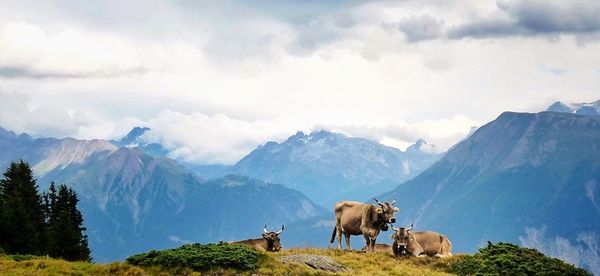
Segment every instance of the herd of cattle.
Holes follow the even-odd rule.
[[[394,232],[391,236],[393,242],[392,246],[385,244],[375,244],[380,231],[388,231],[388,226],[396,222],[395,213],[400,210],[394,206],[395,200],[389,203],[374,199],[379,206],[351,201],[343,201],[335,203],[335,210],[336,224],[330,241],[331,245],[337,236],[338,242],[338,249],[342,250],[342,233],[345,237],[347,250],[352,250],[349,239],[353,235],[363,235],[367,244],[362,250],[369,252],[381,252],[396,256],[419,256],[442,257],[451,256],[451,243],[446,236],[432,231],[412,232],[413,227],[405,228],[397,228],[392,226]],[[251,246],[260,251],[279,251],[282,247],[279,236],[284,230],[283,224],[280,230],[274,232],[267,230],[265,224],[261,238],[233,242],[233,244],[245,244]]]

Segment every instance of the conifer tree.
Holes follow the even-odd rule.
[[[0,179],[0,219],[1,223],[0,228],[0,246],[9,253],[14,254],[18,253],[23,254],[35,254],[40,255],[45,253],[46,249],[45,239],[46,231],[46,227],[42,199],[38,193],[38,188],[31,169],[29,165],[21,160],[17,162],[12,162],[3,175],[4,179]]]
[[[48,254],[53,257],[63,258],[67,260],[90,260],[90,252],[88,245],[87,236],[83,233],[86,229],[83,225],[83,217],[81,213],[77,208],[78,199],[76,193],[66,185],[62,184],[58,187],[58,193],[57,193],[53,182],[50,187],[49,193],[45,196],[45,200],[49,206],[48,225],[48,234],[49,238],[48,249]]]
[[[54,230],[56,223],[56,219],[55,212],[52,211],[54,205],[56,207],[56,201],[57,195],[56,188],[54,182],[51,182],[48,192],[44,192],[43,196],[45,208],[45,214],[47,226],[47,238],[48,236],[46,253],[51,256],[55,257],[58,253],[60,245],[54,237]]]

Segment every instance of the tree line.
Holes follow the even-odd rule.
[[[21,160],[17,162],[12,162],[3,174],[4,179],[0,179],[0,246],[7,254],[20,254],[45,255],[56,258],[62,258],[66,260],[80,260],[87,261],[91,260],[87,237],[84,233],[86,229],[83,225],[83,216],[77,208],[78,199],[76,193],[64,184],[57,186],[52,182],[48,190],[40,194],[38,190],[37,180],[33,178],[33,173],[29,164]]]

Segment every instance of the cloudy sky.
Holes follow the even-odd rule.
[[[123,136],[132,126],[148,126],[154,130],[145,138],[163,143],[173,150],[173,156],[205,163],[233,163],[258,145],[270,140],[280,141],[300,130],[328,129],[356,137],[370,138],[402,149],[421,137],[444,150],[466,135],[472,126],[481,126],[506,110],[532,112],[542,110],[557,99],[566,102],[589,102],[600,98],[600,1],[513,0],[449,1],[299,1],[295,0],[251,1],[95,1],[56,1],[0,0],[0,127],[41,136],[89,138],[113,138]]]

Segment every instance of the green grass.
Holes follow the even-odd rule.
[[[36,257],[25,260],[17,261],[10,256],[0,256],[0,275],[171,275],[171,274],[155,268],[143,268],[123,263],[99,264],[95,264],[87,262],[71,262],[63,260],[41,257]]]
[[[171,271],[175,271],[178,275],[182,270],[189,269],[196,271],[207,271],[220,268],[233,269],[241,271],[254,270],[258,268],[259,262],[265,255],[250,247],[243,245],[234,245],[222,242],[217,244],[190,244],[184,245],[178,248],[158,251],[154,250],[149,252],[132,256],[125,261],[130,264],[147,267],[158,266]]]
[[[452,264],[449,270],[461,275],[480,275],[501,274],[522,275],[581,275],[585,276],[590,275],[587,271],[566,263],[561,260],[547,256],[534,249],[520,247],[509,243],[500,243],[494,244],[489,244],[487,247],[479,249],[479,253],[465,257],[461,260]]]
[[[396,258],[382,253],[369,254],[358,251],[350,252],[332,249],[294,248],[274,253],[264,253],[255,251],[249,247],[224,244],[213,244],[205,245],[193,244],[174,249],[139,254],[128,258],[128,262],[117,262],[109,264],[96,264],[85,262],[72,262],[42,257],[0,255],[0,275],[212,275],[334,275],[327,272],[313,269],[305,265],[282,263],[279,258],[286,255],[303,254],[327,255],[350,270],[336,275],[509,275],[589,275],[584,270],[576,268],[557,259],[550,258],[533,249],[528,249],[505,243],[500,243],[480,249],[479,253],[472,255],[459,255],[441,259],[426,257],[419,258],[413,257]]]

